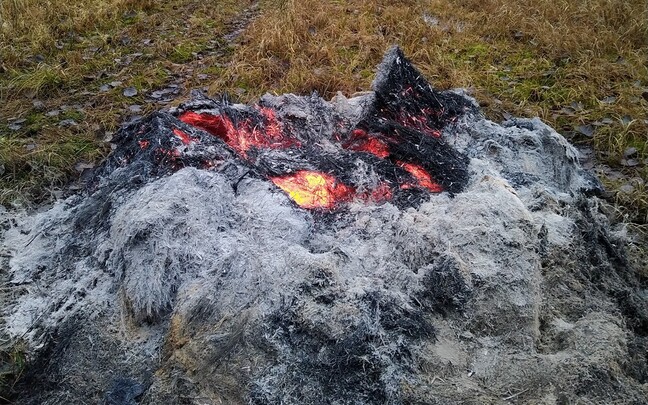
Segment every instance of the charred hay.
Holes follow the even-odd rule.
[[[255,107],[197,95],[176,109],[156,113],[123,128],[115,138],[116,150],[95,172],[86,190],[38,213],[4,212],[3,247],[11,255],[4,271],[18,294],[2,314],[2,335],[27,341],[30,364],[21,382],[3,396],[20,404],[97,403],[120,404],[369,404],[646,403],[647,282],[625,260],[623,230],[607,221],[597,179],[579,166],[577,151],[563,137],[537,119],[515,119],[499,124],[486,120],[463,91],[435,91],[397,49],[391,49],[380,67],[372,93],[349,99],[339,95],[329,103],[318,96],[265,95]]]

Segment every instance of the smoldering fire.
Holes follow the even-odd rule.
[[[203,404],[449,404],[506,403],[513,399],[528,403],[601,403],[610,400],[640,403],[646,398],[648,309],[645,284],[624,259],[622,235],[610,227],[600,209],[599,182],[579,166],[576,150],[561,136],[537,119],[512,119],[500,125],[483,118],[473,100],[460,91],[435,91],[396,47],[387,53],[371,93],[348,99],[340,95],[329,103],[318,96],[264,96],[254,107],[198,95],[176,109],[156,113],[120,129],[113,154],[97,169],[86,190],[39,213],[5,212],[2,242],[10,256],[5,264],[16,293],[2,315],[3,334],[26,343],[31,364],[15,395],[16,403]]]
[[[263,99],[255,106],[233,105],[225,99],[214,100],[195,94],[193,100],[184,104],[169,114],[158,114],[120,133],[116,140],[120,148],[97,174],[103,177],[116,168],[140,160],[148,160],[154,166],[151,170],[161,175],[189,166],[216,169],[221,164],[236,160],[250,169],[248,175],[269,179],[303,208],[331,210],[350,200],[361,200],[377,202],[392,201],[401,205],[417,205],[426,199],[427,193],[460,192],[468,180],[467,157],[456,151],[442,139],[441,132],[445,126],[476,107],[458,94],[435,92],[406,59],[400,50],[395,50],[385,64],[374,94],[362,100],[364,115],[360,121],[334,111],[316,96],[300,101],[303,105],[299,108],[281,100]]]

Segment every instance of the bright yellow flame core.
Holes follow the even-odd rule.
[[[271,178],[274,184],[284,191],[301,207],[310,209],[317,208],[331,208],[338,202],[347,198],[352,195],[354,190],[340,183],[333,177],[324,173],[307,171],[300,171],[291,175]]]

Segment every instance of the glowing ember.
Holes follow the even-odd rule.
[[[375,137],[370,137],[368,133],[361,129],[355,129],[352,133],[353,138],[344,148],[356,151],[362,151],[371,153],[376,156],[384,159],[390,155],[389,148],[387,144]]]
[[[418,186],[425,188],[431,192],[438,193],[443,191],[443,187],[434,181],[433,181],[430,175],[425,169],[418,165],[409,163],[399,162],[399,166],[408,171],[411,175],[415,177],[418,183]],[[409,184],[403,184],[400,188],[409,188],[413,186]]]
[[[193,140],[189,135],[182,131],[174,127],[173,132],[179,139],[180,139],[183,144],[187,145],[193,142]]]
[[[389,201],[393,198],[393,194],[392,190],[390,186],[384,183],[382,183],[375,189],[370,192],[369,196],[364,199],[369,200],[379,203]]]
[[[406,127],[412,128],[439,139],[441,136],[441,132],[438,130],[431,127],[427,116],[431,112],[423,110],[420,116],[404,113],[400,114],[397,119],[400,124]]]
[[[187,111],[179,117],[180,121],[190,125],[192,125],[220,138],[228,144],[228,145],[233,146],[232,135],[237,132],[235,127],[230,119],[224,116],[205,113],[198,113],[191,111]]]
[[[333,177],[324,173],[308,171],[299,171],[293,174],[285,176],[271,178],[272,182],[284,191],[301,207],[310,209],[319,208],[330,209],[339,203],[350,199],[354,193],[353,189],[339,182]]]
[[[262,127],[253,123],[251,119],[244,120],[236,125],[227,116],[204,113],[197,113],[190,111],[186,112],[179,117],[181,121],[204,130],[215,136],[219,137],[231,147],[244,157],[247,157],[247,152],[252,148],[282,149],[295,146],[298,147],[302,145],[295,139],[285,136],[281,126],[276,117],[275,113],[272,109],[260,107],[256,110],[262,115]]]
[[[277,119],[275,111],[270,108],[261,107],[257,109],[260,111],[264,118],[265,133],[261,135],[262,140],[260,146],[275,148],[284,148],[294,146],[301,146],[297,140],[285,136],[281,125]]]

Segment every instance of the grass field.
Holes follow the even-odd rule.
[[[227,92],[247,103],[266,92],[293,92],[303,94],[316,91],[328,98],[338,91],[348,94],[369,89],[376,64],[390,45],[398,44],[437,88],[465,87],[471,90],[489,118],[499,121],[510,115],[541,118],[575,143],[593,147],[599,173],[622,219],[645,228],[648,218],[648,16],[645,0],[386,0],[366,1],[261,0],[257,7],[253,1],[222,0],[210,3],[193,0],[99,0],[71,1],[5,0],[0,3],[0,204],[37,203],[57,196],[57,191],[111,151],[106,141],[124,119],[164,107],[150,98],[154,90],[176,88],[180,100],[191,88],[207,86],[212,94]],[[249,16],[259,14],[234,43],[224,37]],[[1,367],[16,364],[20,353],[8,352]],[[15,375],[17,370],[0,368],[0,375]],[[136,95],[124,95],[128,88],[136,89]]]
[[[9,0],[0,3],[0,152],[0,202],[6,204],[14,202],[37,202],[51,197],[56,190],[77,176],[80,170],[100,160],[110,149],[104,141],[132,111],[127,108],[134,105],[140,106],[139,116],[162,107],[158,104],[146,102],[147,94],[168,85],[194,87],[201,85],[196,79],[203,70],[210,73],[207,81],[232,51],[222,38],[229,30],[229,25],[250,3],[232,0],[220,1],[218,7],[197,1],[107,0],[69,1]],[[126,97],[123,90],[131,87],[137,89],[137,95]]]

